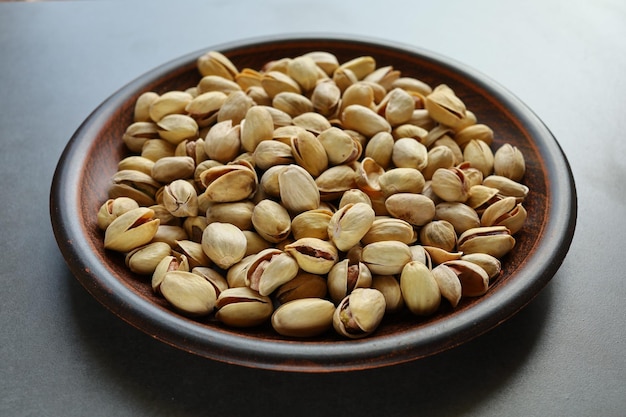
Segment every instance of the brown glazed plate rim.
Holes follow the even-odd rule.
[[[429,356],[462,344],[490,330],[511,317],[530,302],[552,278],[565,258],[573,238],[577,213],[577,198],[572,172],[560,145],[542,121],[513,94],[485,75],[451,59],[413,46],[377,39],[339,35],[312,35],[299,34],[239,41],[215,46],[191,53],[156,68],[124,86],[105,101],[82,123],[68,143],[58,163],[52,183],[50,198],[51,221],[58,245],[72,273],[91,295],[118,317],[155,338],[182,350],[214,360],[251,367],[298,372],[327,372],[366,369],[401,363]],[[287,340],[270,336],[268,331],[238,331],[224,328],[215,323],[198,322],[176,314],[120,277],[109,256],[105,254],[93,222],[97,208],[106,198],[106,190],[94,190],[101,202],[87,201],[85,194],[98,186],[92,182],[95,174],[86,175],[89,170],[103,170],[96,175],[111,177],[117,161],[93,168],[95,155],[113,121],[125,117],[138,95],[157,85],[166,88],[180,76],[191,72],[199,55],[209,50],[218,50],[235,59],[252,51],[270,58],[272,53],[290,51],[328,50],[355,56],[382,53],[385,58],[411,61],[422,65],[425,72],[438,72],[455,90],[456,82],[479,93],[479,100],[507,117],[505,125],[524,134],[530,154],[530,168],[535,169],[538,195],[535,211],[540,213],[527,236],[522,236],[524,254],[515,260],[515,268],[485,296],[472,301],[457,311],[444,313],[435,318],[412,322],[405,317],[401,325],[360,340],[347,340],[332,337],[309,340]]]

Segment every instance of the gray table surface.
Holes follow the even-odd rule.
[[[128,1],[12,2],[0,4],[0,284],[0,416],[84,416],[301,415],[474,416],[626,416],[626,340],[624,326],[626,287],[624,245],[626,194],[626,3],[620,0],[446,1],[258,1],[202,1],[152,2]],[[430,358],[388,368],[351,373],[317,375],[270,372],[214,362],[176,350],[127,325],[91,298],[72,276],[56,244],[49,220],[48,197],[56,163],[71,135],[95,107],[121,86],[163,62],[212,45],[267,35],[328,32],[396,41],[441,53],[485,73],[514,93],[540,116],[559,141],[572,166],[579,195],[579,220],[570,252],[552,281],[527,308],[494,330],[462,346]]]

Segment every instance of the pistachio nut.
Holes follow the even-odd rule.
[[[299,94],[302,92],[301,88],[297,82],[287,74],[276,70],[273,70],[262,73],[261,84],[271,99],[281,92],[291,92]]]
[[[354,161],[360,157],[362,151],[360,145],[347,133],[343,130],[336,127],[331,127],[323,131],[316,137],[324,148],[330,165],[337,165]]]
[[[412,261],[412,255],[408,245],[398,241],[381,241],[371,243],[364,246],[361,253],[361,260],[368,267],[372,274],[387,275],[399,274],[407,263]]]
[[[311,101],[315,111],[327,117],[334,115],[339,107],[339,104],[341,100],[341,91],[335,82],[331,80],[325,80],[325,81],[317,83],[311,95]]]
[[[527,186],[506,177],[498,175],[491,175],[483,179],[483,185],[489,187],[495,188],[499,190],[499,195],[506,197],[508,196],[515,197],[519,203],[524,200],[528,194],[529,190]]]
[[[465,202],[469,197],[469,183],[464,172],[460,169],[456,167],[446,169],[442,168],[437,169],[433,174],[431,186],[434,193],[440,198],[445,201],[452,202]]]
[[[422,173],[418,169],[412,168],[393,168],[386,171],[378,177],[378,182],[383,196],[387,198],[394,194],[401,193],[411,193],[418,194],[423,191],[425,184],[425,179]]]
[[[414,244],[409,246],[412,261],[416,261],[421,263],[425,265],[430,269],[432,269],[433,262],[429,253],[424,246],[418,244]]]
[[[191,272],[202,277],[208,281],[215,289],[217,297],[221,294],[221,292],[229,288],[228,282],[224,276],[219,272],[217,270],[210,267],[202,266],[197,266],[192,269]]]
[[[388,197],[384,203],[390,215],[394,217],[405,221],[415,226],[422,226],[428,223],[434,218],[435,212],[435,204],[431,199],[421,194],[407,193],[397,193]]]
[[[142,275],[152,275],[160,261],[171,253],[171,249],[170,245],[164,242],[152,242],[134,249],[126,254],[125,259],[126,266],[133,272]]]
[[[325,130],[329,129],[331,126],[330,121],[320,114],[313,112],[307,112],[299,115],[293,118],[292,121],[293,125],[303,128],[315,134],[319,134]]]
[[[262,296],[258,292],[246,287],[235,287],[222,291],[216,301],[216,309],[215,316],[217,320],[227,325],[240,328],[257,326],[262,324],[269,320],[274,310],[272,300],[267,296]]]
[[[200,174],[200,180],[202,185],[205,189],[204,193],[210,202],[231,202],[244,200],[254,194],[258,185],[258,178],[255,171],[251,166],[244,163],[229,163],[231,164],[211,167]]]
[[[428,150],[423,144],[412,138],[400,138],[395,141],[392,152],[392,161],[396,167],[413,168],[418,170],[422,170],[427,166],[428,160]]]
[[[117,171],[130,170],[135,170],[146,174],[151,176],[152,170],[153,165],[154,167],[155,162],[147,158],[141,156],[135,155],[131,155],[121,160],[118,164]]]
[[[319,175],[315,180],[316,183],[320,192],[320,197],[322,201],[326,201],[333,200],[340,197],[346,191],[350,189],[356,188],[356,171],[349,165],[340,165],[331,167]]]
[[[375,219],[366,234],[362,237],[361,242],[366,245],[370,243],[381,241],[387,241],[391,240],[403,242],[409,245],[413,243],[417,240],[417,234],[411,224],[406,221],[400,219],[388,217],[380,217]]]
[[[405,90],[400,88],[392,88],[379,104],[377,109],[378,113],[384,116],[391,126],[395,126],[409,122],[415,108],[415,100],[411,94]]]
[[[104,248],[121,252],[128,252],[136,248],[144,245],[150,242],[158,229],[159,224],[159,220],[153,218],[155,212],[148,208],[140,207],[128,211],[121,215],[111,222],[105,231]]]
[[[242,231],[237,227],[229,223],[214,222],[207,225],[203,232],[201,245],[204,252],[219,268],[226,269],[243,259],[246,252],[247,245],[247,241]]]
[[[241,126],[237,125],[233,126],[232,120],[226,120],[212,125],[205,137],[203,147],[209,159],[223,163],[231,162],[239,153],[241,146]]]
[[[279,93],[273,97],[272,102],[273,107],[283,111],[293,117],[295,117],[301,114],[314,111],[314,106],[310,99],[300,94],[292,92],[286,91]]]
[[[272,315],[271,321],[272,326],[276,332],[284,336],[293,337],[310,337],[317,336],[329,330],[332,326],[335,307],[332,302],[321,298],[303,298],[290,301],[277,308]]]
[[[375,218],[375,213],[371,206],[364,203],[357,203],[355,204],[348,204],[335,212],[330,219],[328,226],[328,235],[330,239],[340,251],[346,251],[357,244],[370,228]]]
[[[159,287],[161,293],[164,297],[175,309],[188,316],[204,316],[213,312],[217,297],[214,286],[201,276],[189,272],[181,271],[168,271],[164,276]]]
[[[492,144],[494,136],[493,130],[488,126],[484,124],[473,124],[462,128],[464,129],[459,130],[454,134],[454,138],[457,143],[462,149],[472,140],[480,140],[488,145]]]
[[[432,271],[421,262],[411,261],[404,266],[401,272],[400,279],[400,285],[404,302],[408,308],[413,314],[421,316],[431,315],[439,308],[441,300],[441,293]]]
[[[327,280],[329,294],[331,298],[335,303],[339,303],[343,298],[349,294],[356,288],[365,288],[370,287],[372,280],[372,274],[364,263],[351,260],[347,258],[335,264],[329,272]]]
[[[230,267],[226,273],[226,278],[229,288],[242,287],[246,287],[246,277],[248,269],[257,254],[261,252],[261,251],[254,254],[247,255],[239,262]]]
[[[196,121],[190,116],[182,114],[169,114],[160,119],[157,123],[159,136],[163,139],[174,145],[177,145],[185,139],[197,137],[199,128]]]
[[[211,262],[202,249],[202,246],[200,242],[196,242],[189,240],[181,240],[176,242],[177,245],[173,248],[174,253],[180,256],[184,256],[187,258],[190,268],[194,268],[198,266],[208,266]]]
[[[165,116],[173,114],[184,114],[186,105],[194,98],[191,94],[183,91],[168,91],[155,99],[151,104],[149,108],[149,116],[152,121],[157,122],[164,118]]]
[[[272,200],[264,199],[254,207],[251,218],[252,223],[257,233],[269,242],[277,243],[286,239],[289,235],[291,231],[291,219],[286,209],[278,203]]]
[[[385,312],[386,306],[385,296],[378,290],[371,288],[357,288],[340,302],[333,314],[333,326],[337,333],[348,338],[355,339],[365,337],[373,333],[378,327],[381,322]]]
[[[466,145],[463,151],[464,159],[467,162],[474,168],[479,169],[485,178],[493,172],[494,162],[494,156],[492,150],[486,142],[478,139],[471,139]]]
[[[505,197],[486,208],[481,217],[481,226],[504,226],[508,228],[511,234],[515,234],[521,229],[527,218],[527,212],[521,203],[517,203],[515,197]]]
[[[167,244],[171,247],[176,247],[176,240],[187,239],[188,235],[184,228],[180,226],[160,224],[151,242],[163,242]]]
[[[462,296],[462,288],[460,279],[454,271],[446,264],[440,264],[432,270],[432,274],[439,288],[442,297],[448,301],[453,308],[459,304]]]
[[[449,261],[443,264],[451,270],[457,275],[462,287],[462,295],[468,297],[475,297],[483,295],[486,293],[489,287],[489,277],[487,273],[483,268],[476,264],[468,261],[460,260],[456,260],[452,261]]]
[[[480,225],[480,219],[476,211],[466,204],[458,202],[441,202],[435,206],[435,220],[445,220],[451,224],[458,235],[469,229],[481,226]]]
[[[235,77],[239,72],[235,65],[224,55],[217,51],[209,51],[198,57],[196,65],[201,75],[205,76],[214,75],[230,80],[234,80]]]
[[[475,185],[469,188],[469,196],[466,202],[467,206],[475,210],[477,214],[482,215],[485,209],[494,203],[500,200],[499,191],[497,188],[490,187],[483,185]]]
[[[346,107],[342,113],[341,118],[344,128],[354,130],[362,134],[367,137],[371,137],[380,132],[391,132],[391,127],[388,121],[383,117],[379,115],[373,110],[361,105],[355,104]]]
[[[168,255],[163,258],[160,261],[157,265],[152,275],[151,284],[152,288],[155,293],[160,294],[160,285],[166,273],[172,271],[184,271],[188,272],[190,270],[189,265],[187,259],[184,255],[179,257],[172,255]]]
[[[196,216],[198,213],[198,208],[197,193],[195,188],[189,181],[180,179],[172,182],[164,187],[163,198],[163,205],[171,214],[177,217],[181,217]]]
[[[283,165],[292,164],[294,160],[290,146],[284,143],[274,140],[266,140],[259,143],[256,147],[253,154],[253,159],[255,167],[264,170],[276,165]]]
[[[363,203],[372,206],[371,198],[363,191],[359,189],[351,189],[344,192],[338,204],[338,208],[343,208],[345,205],[350,204]]]
[[[324,51],[314,51],[303,54],[303,56],[311,57],[318,67],[319,67],[328,75],[326,76],[331,76],[336,69],[338,68],[339,64],[336,56],[330,52]]]
[[[251,230],[242,230],[247,242],[245,256],[256,254],[265,249],[272,247],[271,243],[264,239],[257,233]]]
[[[409,124],[407,123],[394,127],[391,133],[395,140],[404,138],[408,138],[413,139],[426,146],[425,143],[428,135],[428,131],[421,127],[414,124]]]
[[[246,270],[245,282],[247,286],[265,296],[269,295],[280,286],[294,278],[300,269],[296,260],[288,254],[278,249],[270,248],[260,252],[252,258]]]
[[[482,227],[470,229],[459,236],[458,241],[458,249],[465,254],[474,253],[485,253],[495,257],[500,258],[512,250],[516,243],[514,238],[510,235],[510,231],[504,226],[492,226],[490,227]]]
[[[153,164],[151,172],[152,177],[159,182],[168,183],[178,179],[183,179],[190,178],[193,176],[195,169],[195,163],[192,157],[185,156],[173,156],[169,157],[165,157],[158,160]]]
[[[383,131],[375,134],[367,143],[365,149],[365,156],[373,159],[382,167],[386,169],[390,167],[392,160],[392,156],[394,139],[390,132]]]
[[[425,96],[432,92],[432,87],[423,81],[413,77],[401,76],[395,80],[392,84],[392,88],[401,88],[405,90],[419,93]]]
[[[459,259],[463,256],[463,252],[456,252],[448,251],[439,247],[433,246],[423,246],[424,250],[428,253],[429,257],[433,264],[440,264],[451,260],[455,260]]]
[[[299,271],[296,277],[282,285],[274,292],[274,297],[279,304],[284,304],[293,300],[305,298],[324,298],[327,294],[327,282],[324,276],[303,271]]]
[[[305,211],[297,215],[292,219],[291,226],[291,230],[293,237],[297,240],[306,237],[319,238],[317,239],[328,240],[328,225],[333,214],[331,211],[324,209],[314,209]]]
[[[151,121],[149,111],[151,104],[160,96],[155,92],[149,91],[141,94],[136,100],[133,115],[133,122],[147,122]]]
[[[433,119],[442,124],[453,128],[461,123],[461,120],[465,117],[466,107],[462,100],[458,97],[450,87],[444,84],[442,84],[435,87],[431,93],[426,96],[425,107]]]
[[[505,177],[518,182],[523,178],[526,169],[524,157],[522,153],[516,146],[506,143],[499,148],[495,153],[494,158],[494,174]]]
[[[393,275],[374,275],[372,278],[371,288],[376,289],[382,293],[385,299],[386,311],[388,313],[394,313],[402,310],[404,306],[404,301],[399,282]]]
[[[456,246],[457,237],[456,232],[452,224],[445,220],[434,220],[421,227],[419,235],[421,244],[425,246],[432,246],[440,248],[446,251],[453,251]]]
[[[320,204],[320,192],[311,174],[298,165],[290,164],[278,173],[278,181],[280,198],[283,205],[289,212],[297,214],[309,210],[316,209]]]
[[[435,171],[440,168],[452,168],[455,164],[455,155],[452,149],[446,146],[435,146],[429,150],[427,154],[427,165],[421,171],[425,179],[431,179]]]
[[[122,214],[131,210],[139,207],[136,201],[127,197],[117,197],[119,198],[109,199],[102,204],[97,215],[97,220],[98,226],[101,230],[105,230],[109,226],[111,222]]]
[[[333,244],[327,241],[316,238],[305,237],[288,244],[284,248],[285,252],[292,256],[296,260],[299,267],[304,271],[317,274],[325,274],[329,272],[333,266],[337,263],[339,256],[337,249]]]
[[[464,254],[460,259],[466,261],[471,262],[476,264],[486,271],[488,276],[490,280],[494,280],[500,275],[501,269],[501,264],[500,260],[490,255],[483,253]]]
[[[163,139],[148,139],[143,143],[140,156],[144,157],[153,161],[156,161],[160,158],[170,156],[174,156],[175,154],[176,145],[173,144]]]
[[[241,230],[252,230],[252,222],[251,218],[255,205],[251,200],[244,200],[243,201],[222,203],[210,203],[207,208],[206,213],[206,223],[209,224],[215,222],[230,223],[236,226]]]
[[[143,146],[146,141],[150,139],[159,139],[157,124],[151,121],[139,121],[129,125],[126,129],[122,137],[122,140],[131,152],[141,152]]]
[[[149,206],[155,204],[155,194],[161,185],[149,175],[136,170],[122,170],[116,172],[111,179],[111,184],[108,193],[109,198],[114,199],[121,197],[127,197],[136,201],[139,206]]]
[[[328,168],[328,156],[324,147],[316,135],[301,128],[296,134],[290,137],[291,152],[296,162],[314,177],[318,176]]]

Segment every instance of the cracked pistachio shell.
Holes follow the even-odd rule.
[[[274,122],[271,114],[267,107],[263,106],[252,106],[246,111],[244,120],[241,125],[241,145],[244,150],[250,152],[254,152],[260,142],[271,140],[273,138],[274,128]]]
[[[155,193],[162,186],[149,175],[136,170],[122,170],[115,173],[111,179],[111,184],[108,192],[109,198],[114,199],[121,197],[127,197],[137,202],[141,206],[149,206],[155,204]]]
[[[425,265],[430,269],[432,269],[432,260],[426,248],[419,244],[415,244],[410,246],[409,247],[411,255],[411,260],[419,262]]]
[[[408,245],[398,241],[382,241],[368,244],[363,247],[361,254],[361,260],[368,267],[372,274],[389,275],[399,274],[407,263],[412,260],[412,255]]]
[[[199,71],[202,76],[214,75],[231,80],[234,80],[235,77],[239,72],[236,66],[223,54],[217,51],[210,51],[197,58],[196,65]]]
[[[251,230],[243,230],[244,235],[246,238],[247,243],[245,256],[247,256],[259,253],[259,252],[272,246],[271,243],[262,238],[259,234]]]
[[[208,267],[197,266],[192,269],[191,272],[202,277],[212,284],[216,291],[217,296],[220,296],[221,292],[229,288],[228,282],[224,276],[214,268]]]
[[[386,169],[389,167],[392,161],[392,156],[394,139],[390,132],[379,132],[372,137],[367,143],[365,149],[365,156],[373,159],[382,167]]]
[[[339,303],[343,298],[349,294],[356,288],[367,288],[371,286],[372,280],[372,274],[364,263],[360,262],[352,262],[348,259],[344,259],[334,265],[328,274],[327,278],[329,295],[335,303]]]
[[[422,170],[427,166],[428,160],[428,150],[422,143],[412,138],[400,138],[395,141],[392,152],[392,161],[396,167],[411,168]]]
[[[364,191],[370,198],[370,201],[380,198],[382,195],[378,181],[379,177],[385,172],[383,168],[375,162],[372,158],[366,157],[357,165],[356,172],[356,183],[360,190]]]
[[[150,139],[159,139],[158,126],[153,121],[138,121],[129,125],[126,129],[122,137],[122,140],[131,152],[141,152],[143,146],[146,141]]]
[[[292,219],[291,226],[291,231],[293,236],[296,240],[307,237],[328,240],[328,225],[333,214],[330,210],[324,209],[314,209],[305,211],[297,215]]]
[[[155,122],[158,122],[166,116],[173,114],[184,114],[186,105],[194,98],[191,94],[181,91],[168,91],[154,100],[150,106],[149,111],[150,119]]]
[[[483,295],[486,293],[489,287],[489,277],[486,271],[478,265],[474,263],[462,260],[447,261],[443,264],[450,269],[457,275],[462,287],[462,295],[468,297],[475,297]]]
[[[112,221],[121,215],[131,210],[139,207],[138,203],[133,199],[126,197],[119,197],[114,199],[109,199],[101,205],[97,215],[97,219],[98,227],[102,230],[106,230]]]
[[[296,277],[299,270],[299,266],[296,260],[288,254],[279,249],[271,248],[262,251],[253,257],[246,269],[245,282],[247,286],[257,291],[262,295],[267,296],[274,292],[277,288]]]
[[[342,93],[350,86],[358,82],[358,80],[355,74],[352,70],[345,68],[338,67],[332,74],[332,79],[336,84],[339,88]]]
[[[458,276],[450,267],[444,264],[440,264],[432,270],[433,276],[439,288],[442,297],[448,301],[452,307],[456,307],[460,301],[462,294],[462,287]]]
[[[425,96],[432,92],[432,87],[423,81],[416,78],[403,76],[396,79],[392,84],[392,88],[401,88],[405,90],[419,93]]]
[[[293,156],[296,162],[314,177],[318,176],[328,168],[328,156],[324,147],[317,136],[301,128],[297,134],[290,137],[290,144]]]
[[[161,294],[160,290],[160,286],[166,273],[172,271],[183,271],[187,272],[190,271],[188,260],[184,255],[177,257],[173,255],[168,255],[161,259],[157,265],[152,275],[151,282],[151,287],[156,294]]]
[[[177,145],[186,139],[197,137],[199,128],[196,121],[191,116],[180,114],[172,114],[162,117],[157,123],[159,136],[163,139],[174,145]]]
[[[422,173],[418,170],[414,168],[393,168],[386,171],[378,177],[378,181],[381,190],[385,198],[387,198],[394,194],[401,193],[413,193],[417,194],[423,191],[425,184],[425,179]]]
[[[490,255],[483,253],[474,253],[472,254],[466,254],[461,257],[460,260],[471,262],[476,264],[485,270],[491,281],[496,278],[500,275],[501,269],[501,264],[500,260]]]
[[[142,172],[146,174],[151,175],[152,171],[152,167],[154,166],[155,162],[147,158],[140,156],[136,155],[132,155],[122,159],[118,164],[118,171],[127,170],[134,170]]]
[[[237,125],[233,126],[232,120],[226,120],[215,124],[210,128],[205,137],[203,145],[205,152],[209,159],[223,163],[227,163],[233,160],[239,154],[241,147],[241,126]]]
[[[167,244],[171,247],[176,247],[176,240],[187,239],[189,235],[187,233],[183,227],[173,225],[160,224],[155,235],[154,236],[152,242],[163,242]]]
[[[413,261],[406,264],[402,270],[400,277],[400,286],[405,304],[414,315],[425,316],[433,314],[439,308],[441,300],[441,293],[439,287],[431,270],[422,263]]]
[[[339,255],[335,246],[331,243],[327,241],[315,238],[302,238],[288,244],[284,247],[284,251],[295,259],[299,267],[304,271],[317,274],[327,274],[339,259]]]
[[[213,312],[217,297],[215,289],[207,280],[200,276],[190,272],[180,271],[170,271],[165,274],[159,288],[161,293],[168,302],[176,309],[185,315],[194,317],[207,315]]]
[[[417,239],[417,235],[412,225],[405,221],[400,219],[387,217],[380,217],[375,219],[367,233],[362,237],[361,242],[366,245],[370,243],[389,240],[398,241],[408,244],[414,243]]]
[[[339,107],[341,100],[341,91],[334,81],[330,80],[325,80],[325,81],[317,83],[311,95],[311,101],[315,111],[327,117],[334,115]]]
[[[446,134],[436,139],[432,146],[435,147],[445,147],[449,148],[452,152],[454,156],[454,161],[453,165],[456,166],[463,162],[463,154],[461,149],[457,143],[447,134]]]
[[[220,92],[224,94],[228,95],[233,92],[241,92],[242,90],[240,86],[234,81],[226,78],[215,75],[208,75],[203,77],[200,81],[197,86],[197,90],[198,94],[203,94],[209,92]]]
[[[171,249],[170,245],[164,242],[152,242],[128,252],[125,258],[125,264],[132,272],[143,275],[150,275],[153,273],[160,261],[171,253]]]
[[[441,168],[436,170],[433,175],[431,185],[433,192],[440,198],[445,201],[452,202],[465,202],[469,197],[469,183],[464,172],[458,168],[454,167],[449,169]]]
[[[422,226],[428,223],[434,218],[435,212],[435,204],[431,199],[421,194],[409,193],[399,193],[389,196],[385,201],[385,206],[391,216],[405,221],[415,226]]]
[[[260,295],[258,292],[246,287],[236,287],[224,290],[219,295],[216,302],[216,309],[215,318],[221,322],[230,326],[240,328],[257,326],[262,324],[269,320],[274,310],[270,297]]]
[[[325,117],[315,112],[307,112],[297,116],[292,119],[292,123],[296,126],[303,128],[315,134],[319,134],[325,130],[329,129],[331,126],[330,121]]]
[[[341,117],[343,124],[343,128],[357,131],[367,137],[371,137],[380,132],[391,132],[391,127],[388,121],[383,117],[379,115],[373,110],[367,107],[361,105],[355,104],[346,107],[342,113]]]
[[[280,197],[280,193],[279,182],[278,180],[280,172],[287,167],[284,165],[278,165],[268,168],[262,175],[260,181],[261,190],[267,195],[273,197]]]
[[[433,264],[439,264],[443,263],[447,261],[460,259],[464,253],[460,252],[453,252],[434,246],[424,246],[424,248],[428,254]]]
[[[156,161],[152,167],[151,174],[154,179],[163,183],[168,183],[178,179],[192,178],[195,170],[195,163],[192,157],[186,156],[171,156],[162,158]]]
[[[328,234],[330,239],[340,251],[346,251],[356,245],[367,232],[373,223],[375,216],[374,210],[368,205],[364,203],[358,203],[354,204],[348,204],[335,212],[331,218],[328,227]]]
[[[289,61],[287,68],[287,73],[300,87],[302,91],[306,92],[310,91],[314,88],[319,77],[319,68],[313,59],[309,56],[303,56],[305,55],[296,57]]]
[[[332,327],[333,315],[335,311],[335,307],[332,302],[321,298],[304,298],[291,301],[284,304],[277,308],[272,315],[271,320],[272,326],[276,332],[284,336],[291,337],[310,337],[317,336],[327,331]]]
[[[330,127],[319,134],[317,138],[324,148],[330,165],[338,165],[354,161],[360,157],[362,151],[360,145],[347,133],[343,130],[336,127]]]
[[[333,75],[332,74],[339,65],[337,58],[334,54],[326,51],[311,51],[302,55],[312,59],[316,64],[319,67],[329,76]]]
[[[428,131],[425,129],[416,125],[410,124],[404,124],[394,127],[391,133],[395,140],[403,138],[411,138],[423,144],[428,136]]]
[[[283,304],[293,300],[305,298],[324,298],[327,293],[327,282],[326,278],[318,274],[314,274],[303,271],[299,271],[295,278],[282,285],[275,291],[274,296],[278,303]]]
[[[370,56],[360,56],[347,61],[341,64],[339,68],[344,70],[348,69],[354,73],[358,80],[365,78],[368,74],[372,73],[376,68],[376,62],[374,58]]]
[[[435,219],[448,221],[454,228],[454,229],[458,235],[469,229],[481,226],[480,225],[480,219],[476,211],[466,204],[458,202],[441,202],[435,206]]]
[[[375,103],[374,90],[371,84],[369,84],[362,82],[357,82],[350,85],[345,89],[341,98],[341,110],[343,110],[350,105],[359,105],[373,109],[375,108]]]
[[[505,197],[486,208],[481,217],[481,226],[504,226],[508,228],[511,234],[517,233],[523,226],[527,217],[527,212],[521,203],[517,203],[515,197]]]
[[[204,193],[210,202],[231,202],[244,200],[255,193],[258,183],[258,179],[256,173],[250,164],[240,161],[226,165],[215,166],[203,171],[200,175],[200,180],[205,189]]]
[[[131,210],[121,215],[111,222],[105,231],[104,248],[121,252],[127,252],[150,242],[155,234],[160,223],[158,219],[154,219],[154,211],[148,208],[142,207]]]
[[[459,236],[458,241],[458,250],[465,254],[474,253],[485,253],[495,257],[500,258],[512,250],[516,243],[514,238],[510,235],[510,231],[505,226],[492,226],[490,227],[482,227],[470,229]]]
[[[385,304],[386,306],[385,311],[389,313],[394,313],[402,310],[404,306],[404,300],[402,296],[401,288],[398,280],[392,275],[374,275],[372,278],[371,288],[376,289],[382,293],[385,299]]]
[[[230,267],[226,273],[226,278],[229,288],[242,287],[246,287],[246,277],[247,271],[252,262],[255,258],[257,254],[261,252],[260,250],[258,253],[252,254],[247,255],[239,262]]]
[[[229,223],[214,222],[207,225],[203,232],[201,245],[204,252],[216,265],[225,270],[242,259],[246,253],[247,241],[242,231],[237,227]]]
[[[461,120],[465,117],[466,107],[462,100],[458,97],[450,87],[444,84],[442,84],[435,87],[431,93],[426,96],[425,107],[433,119],[442,124],[453,128],[461,123]]]
[[[374,332],[378,327],[384,316],[386,308],[386,302],[384,296],[379,290],[371,288],[357,288],[340,302],[333,314],[333,326],[337,333],[352,339],[356,339],[368,336]]]
[[[475,185],[470,188],[469,193],[469,197],[465,203],[474,210],[481,216],[484,210],[492,204],[498,201],[501,197],[498,195],[499,191],[497,188],[490,187],[483,185]]]
[[[149,111],[151,104],[160,96],[155,92],[149,91],[141,94],[136,100],[133,115],[133,122],[147,122],[151,121]]]
[[[518,148],[507,143],[503,145],[495,152],[494,159],[494,174],[501,176],[506,177],[514,181],[520,181],[523,177],[525,173],[525,160],[523,154]]]
[[[181,217],[196,216],[198,213],[198,208],[197,193],[194,186],[189,182],[185,180],[176,180],[164,187],[163,198],[163,204],[168,211],[173,215],[177,217]]]
[[[440,248],[447,251],[455,250],[457,238],[456,232],[452,224],[444,220],[433,220],[422,227],[419,232],[421,244],[425,246],[432,246]]]
[[[256,147],[253,153],[253,159],[255,167],[262,170],[266,170],[273,166],[280,165],[292,164],[294,160],[290,146],[284,143],[274,140],[266,140],[259,143]]]
[[[353,189],[345,191],[339,202],[338,208],[343,208],[345,205],[350,204],[363,203],[372,206],[371,200],[367,193],[359,189]]]
[[[319,190],[311,174],[301,167],[292,163],[284,168],[278,175],[279,194],[283,206],[290,212],[295,214],[310,210],[316,209],[320,204],[320,195]]]
[[[493,172],[494,164],[494,156],[492,150],[486,142],[478,139],[471,139],[466,145],[463,151],[464,160],[470,164],[474,168],[479,169],[485,178]]]
[[[369,82],[375,83],[381,85],[385,90],[389,91],[396,87],[393,86],[393,83],[400,77],[401,73],[399,70],[395,70],[392,66],[384,66],[376,69],[372,72],[364,77],[364,81]]]
[[[141,156],[156,162],[158,159],[169,156],[175,156],[176,149],[176,145],[173,144],[163,139],[148,139],[143,145],[141,151]]]
[[[261,201],[254,207],[251,218],[252,223],[258,234],[268,241],[273,243],[277,243],[286,239],[289,235],[291,231],[291,219],[287,210],[282,205],[272,200],[266,199]]]

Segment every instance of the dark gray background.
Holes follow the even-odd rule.
[[[624,247],[626,192],[626,116],[626,4],[620,0],[575,1],[377,1],[220,1],[85,1],[0,4],[0,284],[0,416],[83,416],[299,415],[476,416],[624,416],[626,406],[625,270]],[[371,36],[426,48],[471,66],[499,82],[528,104],[555,134],[572,166],[579,193],[579,216],[576,235],[567,258],[553,280],[528,307],[500,327],[463,346],[431,358],[385,369],[329,375],[286,374],[249,369],[208,361],[168,347],[119,320],[88,295],[69,272],[55,242],[49,220],[48,199],[54,169],[68,139],[92,110],[118,88],[161,63],[212,45],[259,36],[304,32]]]

